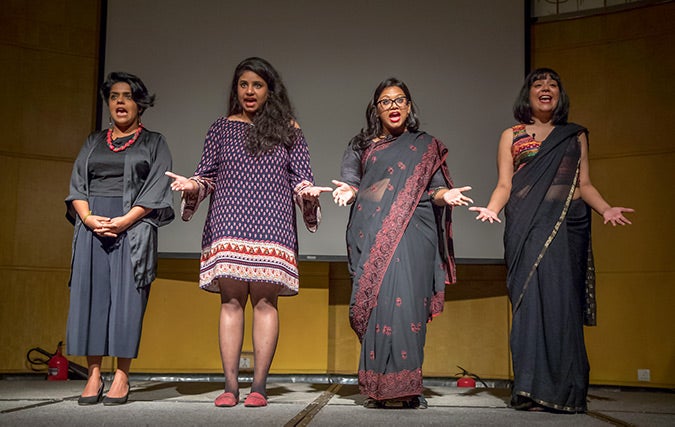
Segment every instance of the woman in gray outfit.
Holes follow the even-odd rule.
[[[163,173],[171,169],[171,155],[163,135],[145,129],[139,120],[143,111],[154,104],[154,95],[150,95],[142,81],[136,76],[121,71],[109,74],[101,89],[101,96],[109,106],[111,129],[94,132],[88,137],[75,162],[70,183],[70,193],[66,200],[68,219],[75,225],[74,234],[66,349],[68,354],[87,356],[89,379],[77,403],[85,405],[101,402],[110,405],[126,403],[129,392],[128,374],[132,359],[137,357],[143,317],[147,304],[151,282],[155,279],[157,260],[157,227],[170,223],[174,216],[169,178]],[[117,357],[117,365],[113,381],[107,395],[103,398],[104,383],[100,373],[103,355]]]

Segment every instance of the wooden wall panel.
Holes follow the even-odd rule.
[[[598,287],[598,326],[585,329],[586,340],[591,370],[591,384],[605,384],[672,388],[674,383],[675,361],[675,346],[673,336],[675,297],[672,286],[675,281],[675,272],[664,272],[602,273],[598,275],[598,280],[602,285]],[[652,379],[649,383],[637,381],[637,369],[650,369]]]
[[[17,172],[18,176],[15,202],[16,214],[12,244],[13,264],[23,266],[45,267],[67,269],[70,265],[73,234],[73,227],[65,217],[65,205],[64,200],[68,193],[68,182],[72,166],[70,162],[25,158],[16,161],[18,167]]]
[[[67,285],[68,273],[62,269],[7,267],[2,266],[0,270],[0,299],[2,306],[0,310],[0,341],[3,345],[0,349],[0,372],[31,372],[26,359],[26,352],[33,347],[40,347],[51,352],[55,351],[59,341],[65,341],[65,333],[69,293]]]
[[[68,303],[68,281],[72,227],[65,221],[63,200],[67,195],[72,162],[94,123],[98,58],[99,1],[83,0],[8,0],[3,2],[0,17],[0,65],[3,71],[0,88],[4,101],[0,105],[0,114],[5,125],[0,138],[0,180],[4,185],[0,247],[0,311],[1,329],[0,368],[1,372],[30,372],[25,356],[29,348],[40,347],[53,352],[59,340],[64,340]]]
[[[508,379],[510,375],[510,365],[508,341],[510,305],[506,296],[454,301],[446,301],[445,311],[428,325],[427,344],[425,348],[425,360],[423,369],[424,375],[441,377],[452,376],[460,371],[458,365],[469,371],[487,379]]]
[[[600,215],[593,215],[594,254],[598,271],[603,272],[621,273],[665,271],[672,271],[672,256],[669,248],[675,238],[675,229],[672,221],[664,212],[672,208],[675,197],[675,189],[673,185],[675,154],[675,150],[669,153],[640,155],[617,158],[601,158],[592,161],[592,177],[594,184],[609,202],[631,207],[637,210],[635,214],[628,214],[634,225],[623,227],[614,227],[604,224]],[[653,187],[659,191],[652,191]]]

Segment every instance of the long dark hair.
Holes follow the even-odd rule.
[[[563,87],[559,74],[550,68],[538,68],[529,73],[526,78],[517,98],[513,110],[514,117],[519,123],[529,124],[533,123],[531,107],[529,100],[529,91],[536,80],[544,80],[547,76],[557,82],[560,92],[558,103],[553,113],[552,122],[556,125],[566,124],[567,122],[570,104],[568,95]]]
[[[139,77],[129,73],[117,71],[109,73],[106,79],[103,83],[100,90],[100,95],[105,103],[107,103],[109,98],[111,89],[113,85],[120,82],[129,84],[131,88],[133,101],[138,105],[138,115],[141,116],[144,111],[154,105],[155,95],[149,93],[145,85]]]
[[[250,57],[239,63],[235,70],[231,85],[228,112],[228,116],[242,113],[243,109],[238,100],[237,89],[239,79],[245,71],[251,71],[260,76],[268,86],[268,94],[267,98],[253,118],[253,126],[248,134],[246,147],[250,154],[257,155],[267,152],[281,143],[290,148],[293,144],[293,135],[296,131],[294,127],[295,120],[293,110],[285,87],[278,72],[271,64],[262,58]]]
[[[413,101],[409,90],[406,84],[402,81],[396,78],[391,77],[382,81],[377,87],[366,109],[366,115],[367,127],[362,129],[357,135],[352,138],[349,144],[354,148],[359,150],[363,150],[371,143],[373,139],[382,136],[383,132],[383,128],[377,110],[377,102],[382,92],[389,87],[397,87],[401,88],[408,100],[411,106],[410,112],[406,120],[406,127],[408,131],[416,131],[419,127],[419,121],[417,113],[417,109]]]

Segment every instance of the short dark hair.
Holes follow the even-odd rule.
[[[382,92],[389,87],[398,87],[403,91],[411,106],[410,112],[406,120],[406,129],[409,131],[417,131],[419,127],[419,120],[416,106],[412,98],[410,91],[404,82],[394,77],[390,77],[380,82],[375,90],[366,110],[367,127],[362,129],[359,134],[353,137],[349,144],[356,149],[364,149],[370,144],[373,139],[382,135],[383,130],[377,109],[377,102]]]
[[[514,105],[513,111],[514,117],[519,123],[529,124],[533,123],[531,107],[529,100],[529,91],[535,81],[546,79],[547,76],[557,82],[560,94],[558,103],[553,113],[552,121],[554,125],[566,124],[567,122],[570,104],[568,96],[562,84],[559,74],[555,71],[549,68],[539,68],[530,72],[525,79]]]
[[[100,90],[100,94],[104,102],[107,103],[109,98],[111,89],[114,84],[122,82],[130,85],[132,92],[132,98],[139,108],[139,117],[148,108],[154,106],[155,95],[149,93],[145,85],[140,78],[132,74],[124,72],[117,71],[109,73],[106,79],[103,83]]]

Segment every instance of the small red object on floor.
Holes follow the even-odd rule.
[[[476,381],[472,378],[469,376],[463,376],[457,380],[457,387],[475,387],[476,385]]]
[[[47,379],[50,381],[61,380],[68,380],[68,366],[69,362],[62,354],[62,342],[59,342],[57,348],[56,353],[49,359],[48,364],[48,375]]]

